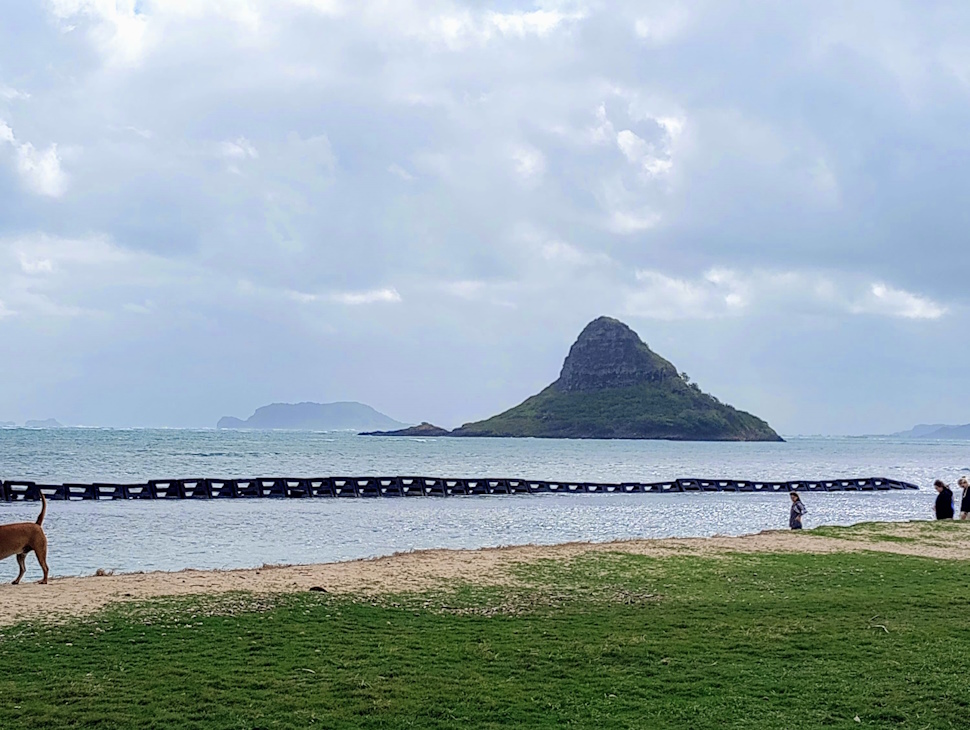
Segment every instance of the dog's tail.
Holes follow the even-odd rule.
[[[46,498],[42,491],[40,494],[42,502],[42,509],[35,523],[39,526],[42,525],[46,512],[47,507],[47,503]]]

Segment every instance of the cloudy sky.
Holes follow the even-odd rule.
[[[361,400],[398,419],[452,426],[506,409],[555,379],[569,346],[586,322],[604,313],[621,319],[710,393],[765,418],[783,434],[855,434],[900,430],[920,421],[970,422],[970,5],[964,2],[623,1],[291,0],[37,0],[4,5],[0,35],[0,421],[53,417],[70,425],[206,426],[272,401]]]

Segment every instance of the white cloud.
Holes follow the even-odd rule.
[[[745,287],[731,271],[712,269],[696,280],[683,279],[669,276],[657,271],[641,270],[636,272],[637,287],[630,291],[626,299],[625,310],[630,315],[663,320],[686,319],[707,319],[742,313],[746,305]]]
[[[606,224],[608,230],[621,235],[630,235],[643,232],[657,226],[661,220],[660,214],[647,210],[636,211],[622,210],[612,210],[609,214]]]
[[[662,10],[651,15],[638,18],[634,23],[634,31],[637,37],[651,45],[663,45],[671,42],[681,35],[689,24],[690,16],[684,7],[679,4],[671,3]]]
[[[259,154],[254,145],[242,135],[233,140],[226,140],[220,143],[219,148],[219,153],[224,157],[237,160],[250,159],[257,159]]]
[[[396,163],[393,163],[388,166],[387,171],[391,174],[406,182],[413,182],[416,178],[415,176]]]
[[[30,98],[30,94],[0,83],[0,100],[8,101],[25,100]]]
[[[529,181],[542,176],[545,169],[545,158],[541,151],[531,146],[518,146],[512,150],[510,156],[513,162],[515,171],[518,176],[524,180]]]
[[[10,126],[0,119],[0,143],[6,143],[12,146],[15,151],[16,168],[25,186],[33,192],[50,197],[60,197],[65,192],[67,185],[67,176],[61,168],[61,162],[56,143],[52,144],[44,151],[37,150],[30,142],[19,142]]]
[[[395,288],[381,288],[362,291],[353,291],[334,293],[328,296],[332,301],[343,304],[352,306],[378,303],[400,303],[402,298]]]
[[[794,312],[867,314],[906,319],[938,319],[947,312],[947,308],[927,298],[879,283],[867,284],[849,276],[808,272],[754,270],[746,272],[725,268],[713,268],[694,278],[681,278],[650,270],[637,270],[636,286],[628,288],[625,300],[625,311],[631,315],[664,320],[689,319],[708,319],[732,316],[778,312]]]
[[[56,144],[52,144],[44,151],[36,150],[30,142],[17,145],[17,168],[22,178],[28,187],[36,193],[50,197],[61,197],[67,189],[67,176],[61,168],[61,163]]]
[[[872,314],[909,319],[923,319],[936,320],[945,315],[948,311],[946,307],[925,297],[891,287],[883,283],[873,283],[870,287],[869,292],[851,305],[850,311],[861,314]]]
[[[54,16],[65,23],[82,18],[92,21],[90,36],[100,51],[114,63],[122,65],[132,65],[140,61],[146,46],[149,14],[145,13],[137,0],[48,0]],[[74,26],[66,26],[72,30]]]

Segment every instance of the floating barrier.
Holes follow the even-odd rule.
[[[0,499],[5,502],[39,501],[41,493],[49,500],[67,501],[92,500],[269,498],[378,498],[553,494],[560,493],[642,493],[743,492],[762,493],[915,490],[917,486],[907,482],[880,477],[827,480],[759,481],[711,479],[681,479],[659,482],[592,483],[510,479],[437,478],[416,476],[356,477],[211,479],[204,478],[151,480],[145,483],[129,484],[102,483],[50,485],[21,480],[0,481]]]

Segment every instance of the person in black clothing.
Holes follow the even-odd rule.
[[[935,503],[934,509],[937,520],[951,519],[954,517],[953,500],[953,493],[945,483],[941,480],[936,480],[934,486],[938,494]]]
[[[962,495],[960,505],[960,520],[966,520],[970,515],[970,483],[965,476],[961,476],[958,481],[958,486],[962,487]]]
[[[791,491],[790,496],[792,505],[791,505],[789,525],[791,530],[799,530],[803,529],[802,519],[803,515],[807,513],[807,509],[797,493]]]

